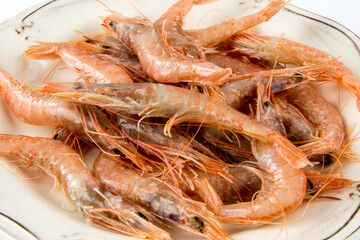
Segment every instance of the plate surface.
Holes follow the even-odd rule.
[[[26,170],[16,167],[9,158],[1,157],[0,178],[0,190],[2,194],[0,201],[0,239],[65,239],[69,240],[124,239],[128,238],[93,224],[88,224],[81,215],[75,213],[57,189],[53,190],[53,181],[34,169]],[[45,4],[37,5],[0,25],[0,68],[10,72],[20,81],[37,87],[45,77],[53,63],[45,61],[33,61],[22,57],[23,51],[35,41],[65,41],[80,35],[75,30],[85,33],[101,31],[100,17],[108,14],[103,6],[94,0],[54,0]],[[360,239],[360,192],[355,188],[329,193],[343,200],[316,199],[310,203],[306,201],[302,207],[287,216],[286,223],[278,221],[273,224],[254,227],[226,226],[233,239],[251,240],[260,239],[273,240],[277,239],[307,240],[334,239]],[[349,30],[334,22],[290,5],[283,10],[268,22],[257,27],[256,32],[260,34],[285,37],[320,49],[330,53],[337,57],[351,69],[356,76],[360,78],[360,40]],[[259,10],[259,1],[222,0],[214,3],[193,8],[185,22],[185,28],[201,28],[231,18],[236,18]],[[360,115],[355,106],[355,100],[344,88],[339,90],[336,84],[328,84],[319,88],[324,96],[333,104],[339,108],[347,128],[352,130],[348,138],[351,139],[360,129]],[[175,1],[163,0],[132,0],[137,10],[126,0],[106,1],[110,8],[129,16],[139,15],[138,10],[151,20],[155,20]],[[20,122],[14,118],[1,100],[0,105],[0,133],[21,134],[35,136],[47,136],[52,128],[31,126]],[[355,181],[360,179],[360,163],[343,166],[347,177]],[[52,75],[52,81],[70,81],[77,76],[70,71],[61,70]],[[190,236],[182,231],[172,230],[174,239],[182,239]],[[355,142],[352,147],[359,150],[359,143]]]

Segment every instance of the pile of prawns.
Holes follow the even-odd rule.
[[[152,22],[143,16],[130,18],[113,11],[101,20],[105,33],[89,34],[67,42],[39,42],[25,50],[25,56],[34,59],[58,60],[80,74],[83,80],[69,83],[44,83],[40,89],[32,89],[16,80],[7,72],[0,70],[0,91],[3,101],[18,119],[29,124],[57,127],[49,138],[0,134],[0,153],[20,157],[22,165],[38,167],[53,178],[74,207],[88,219],[133,237],[155,239],[171,239],[170,234],[158,226],[166,227],[171,223],[185,230],[209,239],[230,239],[220,223],[247,225],[267,223],[282,217],[299,206],[305,199],[317,196],[321,192],[350,186],[354,181],[339,177],[338,173],[310,170],[305,166],[326,165],[344,152],[344,126],[339,112],[321,96],[309,83],[315,81],[337,81],[357,97],[357,104],[360,109],[360,82],[339,60],[324,52],[286,39],[250,34],[247,30],[258,24],[267,21],[284,7],[286,2],[282,0],[273,0],[265,8],[254,14],[197,30],[186,30],[182,28],[184,18],[194,5],[207,4],[210,0],[178,0],[157,21]],[[100,150],[91,170],[86,166],[82,157],[92,148]]]

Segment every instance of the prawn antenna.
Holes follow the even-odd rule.
[[[108,11],[113,14],[117,14],[115,15],[119,14],[120,14],[120,13],[113,10],[103,2],[99,0],[96,0],[97,2],[104,6],[107,10]]]
[[[131,0],[127,0],[132,7],[139,13],[141,17],[145,19],[145,20],[153,25],[153,22],[144,15],[135,5]]]

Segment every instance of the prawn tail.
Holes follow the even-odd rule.
[[[1,97],[4,99],[6,93],[10,91],[8,90],[14,90],[14,89],[18,90],[20,87],[20,83],[9,73],[2,69],[0,69],[0,89]]]
[[[231,76],[232,74],[232,70],[229,68],[223,68],[225,69],[220,69],[216,71],[208,77],[204,79],[198,82],[204,85],[221,85],[225,83]]]
[[[208,4],[213,2],[217,2],[219,0],[193,0],[194,4],[197,5],[201,5]]]
[[[338,148],[335,143],[325,138],[315,138],[317,139],[310,140],[306,143],[298,147],[303,152],[308,156],[313,155],[324,154],[328,152],[332,152],[338,150]],[[341,141],[340,145],[342,143]]]
[[[308,183],[307,191],[307,195],[314,195],[320,192],[322,192],[342,189],[350,186],[357,182],[346,178],[338,177],[341,175],[337,173],[322,173],[308,169],[303,169],[303,171],[307,179]]]
[[[248,34],[244,32],[241,32],[234,35],[230,38],[226,42],[235,50],[241,53],[249,55],[251,57],[259,57],[267,59],[266,56],[267,52],[265,46],[262,45],[266,44],[266,42],[260,38],[254,35]],[[220,49],[221,51],[221,46]]]
[[[312,163],[307,159],[306,155],[288,140],[285,138],[279,133],[272,133],[274,134],[269,134],[270,139],[271,137],[273,147],[276,152],[293,167],[299,169],[311,164],[312,167]]]
[[[59,43],[42,42],[38,41],[36,45],[32,45],[25,51],[24,56],[34,59],[39,60],[52,60],[57,59],[60,57],[58,55]]]
[[[261,12],[264,19],[264,21],[268,21],[271,18],[283,8],[289,1],[281,0],[274,0],[270,2]]]
[[[208,181],[207,179],[199,179],[194,181],[194,185],[196,189],[197,192],[206,205],[208,209],[215,213],[220,210],[223,205],[223,203],[220,197],[215,190]]]

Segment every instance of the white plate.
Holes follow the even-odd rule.
[[[0,190],[2,194],[0,200],[0,239],[65,239],[69,240],[82,239],[86,240],[105,239],[128,239],[128,238],[93,224],[87,224],[82,216],[72,211],[70,206],[57,190],[52,190],[52,181],[37,170],[21,170],[7,160],[14,160],[2,157],[0,171]],[[108,15],[104,7],[94,0],[55,0],[48,3],[35,6],[0,26],[0,67],[15,75],[18,80],[37,86],[47,73],[51,64],[45,61],[31,61],[22,56],[23,51],[36,40],[47,41],[66,41],[79,35],[74,29],[87,33],[101,30],[99,16]],[[287,216],[285,225],[280,221],[267,225],[251,228],[236,226],[227,228],[234,239],[250,240],[261,239],[289,239],[293,240],[306,239],[310,240],[331,239],[360,239],[360,192],[353,188],[330,193],[343,200],[316,199],[309,204],[305,202],[302,207]],[[350,68],[360,78],[360,40],[351,31],[332,21],[292,6],[288,6],[267,23],[263,24],[256,29],[258,33],[276,36],[281,36],[319,48],[336,56]],[[245,1],[223,0],[207,5],[194,8],[186,18],[185,27],[200,28],[233,17],[238,17],[255,11],[260,7],[257,1]],[[0,133],[24,134],[35,136],[47,136],[52,128],[31,126],[20,122],[11,115],[4,104],[0,102]],[[359,131],[360,115],[355,106],[355,100],[348,92],[340,88],[340,110],[348,129],[352,127],[353,131],[349,138]],[[132,0],[139,11],[152,20],[156,19],[175,1],[163,0]],[[128,16],[139,15],[127,0],[116,0],[108,3],[109,7]],[[327,99],[337,107],[338,92],[336,84],[321,89]],[[360,164],[353,164],[343,167],[347,177],[354,180],[359,180]],[[56,72],[52,80],[71,79],[76,75],[65,70]],[[182,231],[171,231],[175,239],[182,239],[190,236]],[[353,146],[356,150],[360,145],[355,142]],[[263,7],[265,2],[261,1]]]

